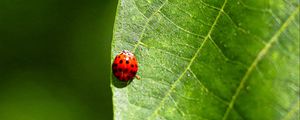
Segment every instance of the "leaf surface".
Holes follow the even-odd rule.
[[[135,79],[131,82],[120,87],[116,78],[112,75],[112,83],[114,115],[114,119],[128,119],[132,120],[151,119],[187,119],[232,120],[236,119],[263,120],[299,119],[299,55],[299,0],[293,0],[119,0],[114,29],[111,62],[121,50],[129,50],[135,54],[139,63],[138,75],[142,77],[140,81]]]

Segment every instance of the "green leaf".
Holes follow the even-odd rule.
[[[112,74],[112,83],[114,115],[115,119],[141,120],[146,119],[187,119],[232,120],[237,119],[256,120],[299,119],[299,99],[300,95],[299,70],[300,66],[299,61],[299,0],[173,0],[119,0],[114,29],[111,61],[122,50],[130,50],[136,55],[139,62],[139,69],[138,74],[142,80],[134,79],[131,83],[121,84]]]

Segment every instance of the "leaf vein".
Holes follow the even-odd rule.
[[[133,0],[133,2],[138,12],[145,18],[148,18],[145,16],[146,15],[142,13],[138,7],[135,1],[136,0]]]
[[[165,1],[156,11],[152,13],[145,23],[142,31],[139,38],[138,42],[134,45],[134,49],[131,51],[134,53],[138,46],[139,44],[140,46],[140,42],[143,38],[143,36],[148,25],[150,21],[153,17],[154,15],[160,11],[160,9],[162,9],[164,5],[169,1],[167,0],[165,0]]]
[[[206,91],[212,94],[212,96],[216,98],[222,102],[226,104],[228,104],[228,101],[225,100],[218,96],[213,92],[211,91],[203,84],[202,83],[190,68],[189,70],[193,76],[197,81],[205,90]]]
[[[210,35],[208,39],[212,42],[215,47],[225,60],[226,61],[230,60],[229,59],[222,51],[221,49],[214,41],[211,37]]]
[[[180,109],[177,103],[174,98],[170,95],[170,98],[175,105],[175,106],[179,112],[183,117],[186,116],[184,112]]]
[[[245,4],[242,0],[238,0],[238,4],[241,4],[244,8],[255,11],[262,12],[266,12],[269,10],[267,9],[263,9],[252,7],[248,5]]]
[[[260,37],[254,34],[251,34],[250,31],[248,31],[243,28],[239,25],[237,25],[237,23],[230,17],[231,16],[227,14],[229,13],[223,12],[226,17],[228,17],[228,18],[232,23],[235,28],[239,31],[240,31],[245,34],[248,34],[256,38],[255,41],[257,39],[258,42],[260,42],[265,45],[266,44],[265,40],[264,42],[263,39]]]
[[[168,90],[163,98],[156,108],[155,107],[154,111],[148,118],[148,120],[151,116],[159,114],[158,113],[158,111],[164,103],[167,97],[168,96],[169,96],[177,84],[181,79],[193,63],[195,59],[198,55],[206,42],[208,38],[211,34],[219,19],[219,17],[220,17],[223,10],[224,9],[227,2],[227,0],[224,0],[224,2],[222,6],[222,7],[218,13],[218,14],[215,19],[212,26],[211,27],[204,40],[194,55],[190,61],[188,65],[183,72],[179,77],[171,86],[169,90]]]
[[[179,29],[183,31],[192,35],[194,35],[198,37],[204,38],[205,37],[199,34],[195,33],[194,33],[190,31],[183,28],[175,23],[171,20],[165,15],[161,12],[159,12],[165,19],[175,26]]]
[[[200,0],[200,4],[201,3],[205,6],[209,7],[215,10],[221,11],[222,8],[220,8],[210,5],[202,0]]]
[[[183,57],[173,53],[166,50],[161,49],[156,47],[151,47],[148,45],[142,42],[140,42],[140,45],[145,46],[143,47],[155,49],[165,53],[173,56],[181,59],[186,61],[190,61],[190,58]]]
[[[300,105],[300,101],[298,100],[297,104],[292,108],[291,109],[286,115],[283,119],[284,120],[289,120],[297,111],[298,110],[299,110]]]
[[[239,85],[236,90],[235,94],[233,95],[229,105],[228,106],[225,113],[223,117],[223,120],[226,120],[230,112],[234,105],[236,100],[239,95],[240,91],[244,88],[244,85],[246,81],[249,77],[252,72],[257,65],[260,60],[265,56],[274,43],[278,41],[278,38],[281,34],[287,27],[298,13],[299,11],[299,6],[298,6],[282,25],[277,32],[273,35],[269,41],[265,46],[258,54],[252,63],[248,68]]]

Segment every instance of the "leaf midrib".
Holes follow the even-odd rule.
[[[279,40],[278,38],[281,34],[288,26],[295,17],[299,11],[299,6],[298,6],[281,26],[271,38],[269,41],[262,50],[258,53],[256,57],[253,61],[251,65],[248,67],[247,71],[244,76],[243,76],[241,81],[235,93],[232,97],[231,101],[229,102],[229,106],[227,108],[222,120],[226,120],[235,103],[236,100],[239,95],[240,91],[244,88],[244,85],[250,75],[254,69],[263,57],[267,54],[269,50],[272,46],[273,44]]]
[[[159,114],[157,113],[158,111],[164,103],[167,97],[168,96],[169,96],[174,89],[176,85],[176,83],[178,83],[181,79],[183,76],[187,71],[193,63],[196,57],[197,57],[200,52],[202,48],[203,47],[210,36],[216,25],[222,12],[224,12],[224,9],[227,2],[227,0],[225,0],[221,8],[218,13],[218,14],[213,23],[209,31],[205,37],[204,40],[192,58],[188,65],[179,77],[171,86],[170,88],[165,95],[159,104],[154,110],[154,112],[150,115],[148,116],[148,120],[151,116]]]

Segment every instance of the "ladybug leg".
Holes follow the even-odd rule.
[[[132,81],[133,80],[129,80],[126,82],[126,86],[130,84]]]
[[[140,76],[137,75],[134,77],[138,80],[140,80]]]

